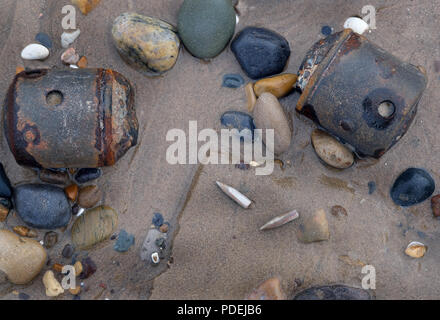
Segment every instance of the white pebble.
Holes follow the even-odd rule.
[[[357,17],[350,17],[345,21],[344,26],[345,29],[352,29],[355,33],[362,34],[367,30],[369,29],[369,25],[362,19]]]
[[[71,33],[63,32],[61,36],[61,43],[63,48],[68,48],[70,44],[71,44],[77,39],[81,32],[80,29],[75,30],[77,31]]]
[[[21,54],[22,59],[29,60],[42,60],[48,57],[49,55],[49,50],[45,47],[43,45],[37,44],[33,43],[35,44],[30,44],[24,48]]]

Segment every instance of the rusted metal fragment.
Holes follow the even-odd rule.
[[[126,153],[129,148],[136,145],[138,133],[138,122],[136,116],[134,102],[134,92],[129,81],[119,73],[108,69],[82,69],[60,70],[41,69],[30,71],[24,71],[16,75],[8,91],[5,101],[4,123],[5,133],[10,149],[19,165],[47,168],[92,168],[112,165]]]
[[[317,123],[323,129],[337,138],[343,143],[349,144],[359,156],[368,156],[379,158],[405,134],[413,120],[417,110],[417,106],[427,83],[426,75],[421,68],[402,61],[370,42],[366,38],[347,29],[319,41],[307,53],[298,73],[297,87],[303,91],[296,107],[297,111],[305,115]]]

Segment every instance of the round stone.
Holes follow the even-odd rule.
[[[290,56],[290,49],[289,44],[285,38],[273,31],[264,28],[250,27],[245,27],[234,39],[231,44],[231,49],[240,65],[247,75],[253,79],[257,79],[281,73],[284,69]]]
[[[180,8],[178,16],[178,32],[187,50],[196,57],[204,59],[209,59],[218,55],[226,46],[234,34],[236,23],[236,18],[235,11],[230,0],[185,0]]]
[[[45,184],[25,184],[17,187],[14,193],[14,202],[16,206],[16,210],[21,219],[29,226],[40,229],[54,229],[67,226],[71,218],[71,208],[68,200],[62,188]]]
[[[100,206],[88,211],[77,219],[73,225],[71,232],[73,245],[81,249],[87,249],[111,236],[118,224],[118,216],[115,210],[108,206]]]
[[[113,24],[112,33],[114,43],[121,57],[130,64],[141,68],[154,75],[159,75],[171,69],[175,64],[178,57],[180,45],[180,41],[177,35],[175,27],[159,19],[149,17],[134,13],[125,13],[116,18]]]
[[[414,205],[422,202],[430,197],[433,193],[435,189],[435,183],[432,177],[426,170],[418,168],[409,168],[402,173],[396,180],[392,186],[390,194],[393,201],[398,205],[405,207]]]
[[[37,241],[27,238],[22,238],[7,230],[0,230],[0,271],[5,273],[10,281],[15,284],[27,284],[38,275],[45,264],[47,256],[45,249]]]
[[[333,137],[321,130],[317,129],[313,131],[311,138],[314,149],[319,158],[327,164],[335,168],[342,169],[348,168],[353,165],[354,161],[354,157],[352,152]]]

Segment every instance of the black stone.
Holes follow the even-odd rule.
[[[368,185],[369,193],[370,195],[374,193],[376,189],[376,183],[374,181],[370,181],[369,183],[368,181]]]
[[[7,176],[3,166],[0,162],[0,197],[10,198],[12,195],[12,190],[11,186],[10,181]]]
[[[86,279],[96,272],[97,271],[97,267],[93,260],[89,257],[85,257],[87,258],[82,259],[81,263],[83,267],[83,270],[79,277],[81,278],[79,279]]]
[[[51,38],[48,34],[44,33],[39,33],[35,36],[35,40],[37,41],[44,46],[49,49],[53,48],[52,47],[52,42]]]
[[[28,294],[20,292],[18,296],[20,300],[29,300],[30,298],[30,296]]]
[[[41,229],[55,229],[67,226],[71,218],[71,208],[68,200],[62,188],[50,185],[40,184],[25,184],[17,187],[14,193],[14,201],[17,213],[26,224],[34,228]]]
[[[99,178],[102,174],[102,170],[99,168],[83,168],[79,170],[78,170],[76,174],[75,175],[75,179],[77,183],[82,184]]]
[[[75,250],[72,245],[68,244],[67,243],[63,249],[62,254],[62,256],[65,258],[71,258]]]
[[[330,285],[328,286],[322,286],[309,288],[295,295],[294,300],[371,300],[372,298],[369,292],[363,289],[351,287],[343,285]]]
[[[221,124],[229,129],[234,129],[234,128],[241,132],[242,130],[248,129],[251,136],[249,137],[253,137],[254,129],[255,131],[255,126],[253,118],[249,115],[243,112],[235,111],[226,111],[221,117]]]
[[[237,88],[241,87],[244,83],[245,82],[242,76],[238,74],[227,74],[223,76],[223,80],[222,85],[223,87],[232,88]]]
[[[13,206],[11,200],[7,198],[0,198],[0,205],[1,205],[9,209],[12,209]]]
[[[410,168],[405,171],[397,178],[392,187],[390,193],[392,200],[398,205],[405,207],[414,205],[422,202],[430,197],[433,193],[435,189],[435,183],[432,177],[426,170],[418,168]]]
[[[290,49],[289,44],[285,38],[273,31],[263,28],[251,27],[247,27],[240,32],[234,39],[231,44],[231,49],[242,68],[249,77],[253,79],[257,79],[281,73],[283,71],[290,56]]]

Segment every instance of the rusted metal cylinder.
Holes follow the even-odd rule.
[[[126,153],[128,149],[137,144],[138,126],[134,104],[134,92],[130,83],[125,77],[114,71],[106,69],[83,69],[61,70],[42,69],[22,72],[16,75],[7,93],[4,109],[4,130],[10,149],[19,165],[41,168],[92,168],[112,165]]]
[[[297,86],[302,90],[302,94],[297,104],[296,110],[305,115],[317,123],[323,129],[351,147],[361,157],[368,156],[379,158],[401,138],[407,131],[416,113],[418,103],[426,86],[427,80],[423,68],[403,62],[369,41],[364,37],[347,29],[319,41],[309,50],[299,70]]]

